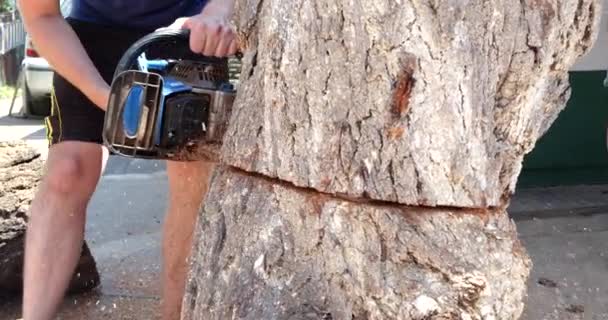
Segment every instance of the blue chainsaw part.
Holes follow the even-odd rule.
[[[153,70],[159,72],[165,72],[169,65],[169,62],[166,60],[160,59],[158,60],[148,60],[146,61],[147,69],[149,70]]]
[[[234,86],[233,84],[229,82],[225,82],[220,85],[219,90],[223,92],[233,92],[234,90]]]
[[[142,112],[144,100],[144,88],[140,85],[134,85],[130,90],[128,95],[126,99],[122,117],[123,119],[123,127],[125,134],[128,138],[135,138],[137,134],[139,128],[140,120]]]
[[[161,142],[161,137],[163,122],[162,122],[165,109],[165,102],[166,98],[176,93],[186,92],[190,92],[192,89],[192,87],[187,85],[182,82],[175,79],[171,77],[163,77],[162,90],[158,105],[158,114],[156,126],[156,129],[154,133],[154,143],[159,146]]]
[[[162,95],[166,97],[175,93],[180,92],[190,91],[193,90],[191,86],[187,85],[181,81],[177,80],[172,77],[167,76],[163,77],[164,82],[162,89]]]

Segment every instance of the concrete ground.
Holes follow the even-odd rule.
[[[608,319],[608,186],[578,186],[567,187],[519,190],[511,205],[509,212],[516,221],[520,237],[534,264],[529,283],[529,297],[523,319],[530,320],[604,320]]]
[[[61,309],[60,319],[157,319],[159,288],[158,284],[161,225],[164,213],[167,187],[165,169],[162,162],[138,160],[112,157],[90,205],[86,236],[102,276],[102,285],[94,292],[84,295],[68,297]],[[519,190],[510,207],[510,213],[517,223],[521,239],[533,261],[534,265],[529,284],[529,295],[523,320],[608,320],[608,186],[579,186],[574,187]],[[5,116],[8,107],[0,101],[0,140],[24,139],[44,152],[46,144],[41,121],[9,118]],[[0,301],[0,320],[17,319],[19,315],[19,301]]]

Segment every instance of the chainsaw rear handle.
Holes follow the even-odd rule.
[[[143,37],[134,43],[123,55],[117,65],[113,78],[116,78],[119,74],[132,68],[140,55],[148,50],[154,45],[159,43],[172,41],[176,43],[177,47],[184,47],[190,50],[189,44],[190,30],[186,29],[161,29]],[[171,52],[166,52],[167,57],[171,57]],[[236,57],[240,57],[241,53],[237,53]]]

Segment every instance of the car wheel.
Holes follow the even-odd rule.
[[[39,98],[41,99],[36,99],[32,101],[31,106],[31,111],[32,115],[42,117],[46,117],[50,115],[51,113],[51,102],[50,98]]]
[[[38,117],[45,117],[50,115],[51,111],[51,103],[50,98],[42,98],[34,99],[29,91],[26,81],[22,81],[22,97],[23,107],[27,115]]]
[[[31,111],[31,96],[27,87],[27,86],[24,79],[21,83],[21,89],[22,109],[22,113],[26,115],[29,115]]]

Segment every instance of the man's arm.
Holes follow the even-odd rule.
[[[109,86],[96,69],[79,40],[77,36],[61,14],[58,0],[17,0],[23,18],[26,29],[30,35],[36,48],[58,74],[62,76],[85,94],[96,105],[105,110],[109,94]]]

